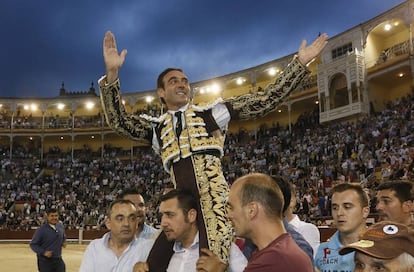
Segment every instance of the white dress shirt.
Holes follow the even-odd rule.
[[[111,234],[108,231],[103,237],[92,241],[88,246],[83,256],[79,272],[132,272],[136,262],[145,262],[148,256],[154,242],[154,239],[134,238],[119,258],[116,255],[108,245],[109,239]]]
[[[154,239],[154,235],[159,236],[156,234],[159,230],[156,229],[144,222],[143,229],[139,235],[138,238],[149,239]]]
[[[174,242],[174,253],[169,263],[167,270],[167,272],[196,272],[196,263],[199,257],[199,233],[197,233],[192,244],[189,248],[183,248],[180,242]],[[242,272],[247,265],[247,260],[246,258],[238,247],[233,242],[230,249],[229,262],[229,272]]]

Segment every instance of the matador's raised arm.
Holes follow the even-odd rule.
[[[106,120],[109,126],[120,135],[125,136],[133,140],[140,141],[149,144],[151,143],[153,132],[152,126],[150,122],[133,114],[127,113],[121,99],[120,92],[120,82],[117,80],[110,84],[105,84],[105,80],[101,79],[99,85],[101,92],[101,101]]]
[[[323,33],[318,36],[313,43],[306,47],[307,41],[303,40],[298,51],[298,55],[293,60],[285,69],[281,75],[277,78],[275,83],[268,85],[265,89],[263,94],[248,94],[235,98],[231,98],[226,101],[226,105],[230,112],[232,119],[250,119],[262,116],[276,109],[283,101],[298,85],[309,72],[303,64],[308,64],[316,57],[320,54],[328,42],[328,37],[326,33]]]
[[[263,116],[276,109],[292,91],[296,89],[300,82],[310,73],[306,66],[302,65],[296,57],[292,61],[279,76],[273,84],[269,84],[264,90],[264,92],[259,93],[247,94],[237,97],[233,97],[225,100],[226,105],[231,113],[232,119],[252,119]]]

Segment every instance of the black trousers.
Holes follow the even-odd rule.
[[[153,246],[147,259],[148,266],[150,272],[165,272],[167,269],[171,258],[174,252],[173,249],[174,241],[168,241],[166,236],[164,232],[162,231],[156,240]]]
[[[66,270],[65,264],[62,258],[58,257],[54,258],[49,258],[38,254],[37,258],[38,262],[38,268],[39,272],[65,272]]]

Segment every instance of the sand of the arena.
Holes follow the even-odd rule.
[[[33,272],[37,271],[37,262],[36,255],[30,248],[28,243],[0,243],[0,271],[9,272],[19,271],[20,272]],[[66,272],[78,272],[83,254],[87,246],[86,244],[73,244],[69,243],[63,250],[62,256],[66,265]]]

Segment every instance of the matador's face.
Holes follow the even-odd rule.
[[[180,71],[174,70],[167,73],[163,78],[164,88],[158,88],[157,92],[160,98],[161,98],[165,101],[166,105],[169,110],[177,110],[187,104],[190,100],[190,86],[189,81],[186,75]]]

